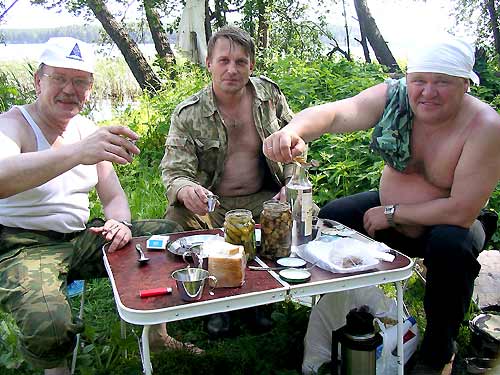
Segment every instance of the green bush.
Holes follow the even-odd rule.
[[[0,113],[5,112],[13,106],[16,105],[21,105],[31,101],[34,99],[35,95],[33,87],[25,85],[12,71],[6,70],[0,72]]]
[[[186,64],[175,68],[174,80],[165,84],[163,91],[153,97],[143,96],[137,109],[129,108],[115,121],[129,126],[141,135],[138,145],[142,153],[128,166],[117,166],[117,173],[128,196],[134,219],[163,217],[167,203],[160,173],[159,164],[164,152],[164,141],[170,125],[170,117],[177,104],[206,85],[210,81],[206,71],[196,66]],[[251,363],[256,371],[294,374],[299,372],[308,309],[288,303],[277,305],[275,312],[276,329],[268,335],[243,337],[221,342],[208,342],[200,318],[169,324],[169,330],[175,337],[190,340],[208,349],[207,363],[216,368],[227,369],[228,364],[234,365],[234,373],[244,373],[245,364]],[[292,58],[285,58],[268,65],[267,71],[258,71],[278,83],[287,97],[292,109],[296,112],[313,105],[345,98],[384,80],[387,76],[379,66],[339,60],[320,59],[308,63]],[[320,166],[311,170],[315,201],[321,206],[332,199],[377,187],[383,163],[379,157],[369,152],[370,131],[341,135],[326,135],[311,143],[309,157],[320,161]],[[85,320],[89,322],[83,337],[85,345],[79,356],[79,371],[83,374],[123,374],[140,372],[135,335],[141,335],[136,328],[126,341],[119,340],[119,322],[111,296],[111,289],[108,280],[97,280],[90,283],[85,308]],[[27,374],[38,373],[26,366],[15,349],[17,332],[10,323],[0,325],[0,367],[0,373]],[[166,352],[152,357],[157,373],[177,371],[189,374],[191,357],[184,353]],[[4,110],[14,104],[21,104],[28,100],[20,84],[4,73],[0,73],[0,106],[4,105]],[[499,102],[494,76],[482,79],[490,85],[473,89],[473,93],[491,103]],[[422,297],[422,289],[416,295],[406,292],[406,299],[410,301],[411,315],[423,315],[422,306],[417,304]],[[101,206],[94,191],[91,197],[91,212],[93,216],[102,216]],[[500,207],[500,190],[496,188],[489,205],[498,211]],[[498,249],[500,237],[495,233],[494,246]],[[126,360],[120,354],[127,349],[130,358]],[[262,346],[266,348],[265,354],[261,350]],[[283,358],[294,358],[284,362]]]

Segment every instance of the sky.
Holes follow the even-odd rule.
[[[454,24],[454,20],[449,16],[451,0],[367,0],[368,6],[382,34],[389,44],[390,48],[398,51],[398,55],[405,54],[406,45],[411,45],[414,40],[434,35],[436,32],[448,29]],[[39,6],[32,6],[28,0],[19,0],[8,13],[1,24],[0,29],[7,28],[53,27],[84,23],[83,19],[71,15],[65,12],[58,13],[54,10],[47,10]],[[348,13],[355,17],[355,12],[352,6]],[[5,0],[8,7],[14,0]],[[357,22],[351,18],[349,22],[353,25]],[[340,8],[336,6],[337,14]]]
[[[28,0],[18,0],[16,4],[9,10],[0,26],[0,28],[30,28],[34,27],[41,28],[46,28],[78,24],[82,24],[84,21],[65,12],[58,13],[54,10],[47,10],[40,6],[32,6]],[[13,0],[4,0],[7,7],[15,1]]]

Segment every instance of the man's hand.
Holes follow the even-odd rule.
[[[114,219],[110,219],[105,222],[104,226],[100,227],[92,227],[88,229],[92,232],[101,235],[107,242],[112,241],[107,251],[112,252],[123,247],[131,240],[132,236],[131,229],[125,224]]]
[[[280,190],[272,199],[277,200],[281,202],[285,202],[286,200],[286,188],[284,185]]]
[[[292,161],[293,158],[302,154],[306,150],[306,145],[303,139],[293,132],[282,129],[274,133],[265,139],[263,143],[263,152],[265,156],[274,161],[287,163]]]
[[[379,206],[368,209],[365,213],[363,220],[364,228],[370,237],[374,238],[375,231],[386,229],[390,227],[390,226],[384,213],[384,206]]]
[[[102,161],[108,161],[119,164],[124,164],[132,162],[132,156],[140,152],[133,142],[140,138],[137,134],[125,126],[114,125],[100,128],[90,135],[71,147],[78,147],[78,151],[82,159],[82,164],[89,165],[97,164]]]
[[[207,194],[212,194],[211,192],[200,185],[194,186],[186,186],[179,190],[177,194],[177,199],[189,210],[195,214],[200,215],[204,215],[208,213],[208,204]]]

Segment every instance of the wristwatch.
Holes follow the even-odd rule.
[[[392,204],[394,205],[389,205],[384,207],[384,213],[386,217],[387,221],[391,227],[394,227],[395,226],[394,219],[393,221],[394,214],[398,205],[399,204]]]

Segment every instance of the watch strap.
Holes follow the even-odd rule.
[[[384,212],[389,225],[392,227],[395,227],[396,225],[394,221],[394,214],[399,204],[394,204],[385,207]]]

